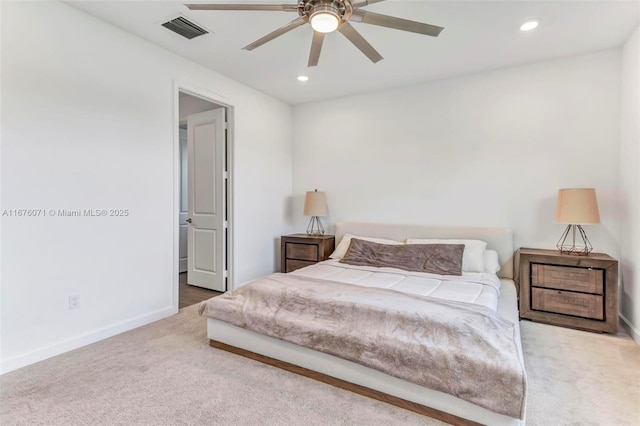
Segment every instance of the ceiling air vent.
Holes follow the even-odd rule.
[[[192,22],[181,16],[176,18],[162,24],[162,26],[188,39],[192,39],[194,38],[208,33],[208,31],[204,29]]]

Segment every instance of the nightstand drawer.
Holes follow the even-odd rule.
[[[303,267],[309,266],[327,259],[334,249],[335,243],[335,237],[332,235],[316,235],[295,234],[289,235],[281,236],[281,271],[287,273]]]
[[[539,288],[532,288],[531,301],[531,309],[536,310],[550,312],[599,320],[604,320],[604,311],[603,296],[597,295]]]
[[[531,285],[533,286],[573,291],[603,295],[603,276],[603,270],[599,269],[565,266],[557,266],[531,263]]]
[[[286,259],[285,273],[288,273],[304,267],[316,264],[318,262],[308,261],[302,261],[298,260]]]
[[[292,243],[286,243],[286,258],[289,259],[306,260],[316,262],[319,260],[318,253],[318,245],[314,244]]]

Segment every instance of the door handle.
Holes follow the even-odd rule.
[[[191,218],[187,218],[186,221],[188,223],[192,223],[192,219]]]

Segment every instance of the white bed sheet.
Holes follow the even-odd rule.
[[[461,276],[446,276],[435,274],[406,271],[394,268],[383,268],[349,265],[333,259],[299,269],[289,274],[363,286],[391,289],[396,291],[447,300],[469,303],[484,306],[496,311],[500,292],[500,280],[497,275],[482,273],[465,273]]]

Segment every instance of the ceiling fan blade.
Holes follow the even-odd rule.
[[[338,27],[338,31],[339,31],[360,50],[374,63],[376,63],[384,58],[363,38],[361,34],[357,32],[353,26],[347,21],[345,21]]]
[[[399,30],[406,31],[437,37],[444,28],[439,26],[404,19],[375,13],[362,10],[354,10],[351,19],[352,21],[365,23]]]
[[[300,17],[296,19],[272,32],[248,45],[243,48],[244,50],[248,50],[250,51],[296,28],[306,23],[306,18]]]
[[[297,11],[298,9],[297,5],[285,4],[281,5],[245,4],[185,4],[185,6],[191,10],[219,10],[252,11]]]
[[[308,67],[317,66],[318,64],[321,51],[324,39],[325,33],[314,31],[310,53],[308,63]]]
[[[376,3],[384,1],[385,0],[352,0],[351,3],[353,8],[362,7],[366,6],[370,4]]]

